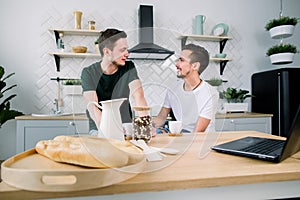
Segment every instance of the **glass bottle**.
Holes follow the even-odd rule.
[[[150,142],[150,141],[152,137],[152,124],[151,107],[145,106],[135,106],[137,107],[133,107],[133,139],[136,140],[142,139],[143,140],[147,143]]]
[[[57,41],[57,47],[60,51],[64,51],[64,43],[62,39],[63,35],[63,33],[59,33],[59,37]]]
[[[95,30],[95,21],[88,21],[88,24],[89,30]]]

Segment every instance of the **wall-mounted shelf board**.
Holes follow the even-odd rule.
[[[52,52],[48,54],[55,56],[53,55],[55,55],[65,58],[101,58],[101,55],[100,54],[92,53],[79,53],[63,52]]]
[[[210,60],[213,61],[218,62],[227,61],[231,61],[234,59],[230,58],[219,58],[211,57]]]
[[[182,35],[178,37],[181,39],[188,38],[201,40],[204,41],[214,41],[216,42],[224,40],[228,40],[232,39],[232,37],[226,36],[221,36],[205,35],[196,35],[190,34],[192,35]]]
[[[63,33],[65,35],[71,35],[88,36],[99,36],[99,35],[101,31],[102,30],[96,30],[80,29],[49,29],[49,31],[54,32]]]
[[[219,54],[220,53],[222,53],[224,49],[225,45],[228,40],[232,39],[232,37],[227,36],[223,36],[205,35],[182,35],[178,38],[181,39],[181,48],[185,45],[188,39],[192,39],[197,40],[204,41],[219,42],[220,46]],[[230,61],[233,59],[223,58],[210,58],[211,61],[220,62],[220,74],[222,75],[226,65],[228,61]]]
[[[57,43],[59,38],[59,34],[62,33],[63,33],[64,37],[65,35],[82,36],[99,36],[101,30],[97,30],[81,29],[63,29],[55,28],[51,28],[48,30],[52,33],[54,33],[56,45]],[[60,71],[60,58],[101,58],[100,54],[90,53],[81,53],[63,52],[53,52],[48,54],[54,56],[55,60],[56,67],[57,71]]]
[[[48,53],[53,56],[54,56],[55,60],[55,64],[56,64],[57,71],[60,71],[60,58],[101,58],[101,55],[100,54],[90,53],[79,53],[63,52],[50,52],[52,53]]]

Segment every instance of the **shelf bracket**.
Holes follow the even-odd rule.
[[[220,44],[220,53],[222,53],[226,44],[226,43],[228,39],[224,39],[219,42]]]
[[[224,60],[226,61],[221,61],[220,64],[220,75],[223,75],[223,72],[228,61],[229,60]]]
[[[57,72],[60,72],[60,57],[58,55],[54,55],[55,62],[56,66]]]
[[[55,30],[54,29],[55,42],[57,43],[55,43],[57,46],[59,37],[59,32]]]
[[[185,46],[188,36],[183,36],[181,40],[181,49]]]

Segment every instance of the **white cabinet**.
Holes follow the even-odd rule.
[[[271,121],[272,115],[268,114],[248,113],[235,113],[231,114],[217,114],[216,117],[216,131],[257,131],[271,134]]]
[[[89,129],[87,120],[17,120],[17,126],[16,145],[17,145],[16,149],[16,153],[19,153],[29,149],[34,148],[37,142],[41,140],[45,140],[52,139],[58,135],[68,135],[83,134],[87,134]]]

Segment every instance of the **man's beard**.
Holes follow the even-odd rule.
[[[189,70],[186,74],[187,75],[178,74],[177,72],[177,78],[184,78],[192,71]]]
[[[113,62],[112,60],[112,64],[118,67],[123,66],[125,66],[118,63],[114,60]]]
[[[112,61],[112,64],[118,67],[121,65],[116,62],[116,61]]]

